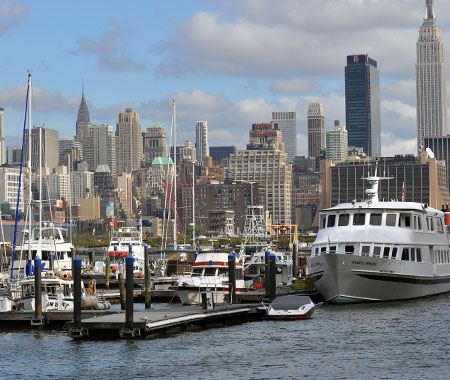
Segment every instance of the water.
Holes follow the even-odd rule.
[[[178,334],[170,334],[163,338],[132,341],[73,341],[62,331],[0,331],[0,378],[59,379],[72,376],[78,379],[237,379],[297,379],[301,378],[320,379],[450,379],[450,330],[450,295],[444,295],[419,300],[391,303],[350,305],[346,306],[324,305],[317,308],[311,320],[303,321],[264,321]]]

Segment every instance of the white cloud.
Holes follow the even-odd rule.
[[[382,147],[381,152],[382,156],[391,157],[400,154],[417,154],[417,142],[415,138],[408,139],[398,138],[391,133],[382,133],[381,137],[382,143]]]
[[[4,1],[0,2],[0,36],[6,32],[9,29],[13,27],[22,21],[28,14],[28,6],[24,4],[14,4],[9,0]]]
[[[296,94],[303,94],[308,92],[312,90],[313,84],[311,80],[304,78],[295,77],[290,79],[275,80],[272,82],[271,89],[272,93]]]

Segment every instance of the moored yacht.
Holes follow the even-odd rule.
[[[320,213],[319,222],[319,232],[312,248],[311,256],[307,262],[308,275],[315,282],[315,286],[327,302],[336,303],[348,303],[372,301],[386,301],[416,298],[450,291],[450,272],[449,231],[446,225],[444,212],[420,203],[397,201],[384,202],[378,200],[378,183],[381,178],[376,176],[366,178],[373,187],[367,190],[367,200],[363,202],[354,201],[327,209]]]
[[[142,237],[141,228],[139,231],[132,227],[123,227],[113,232],[107,252],[108,255],[113,263],[122,263],[124,267],[124,260],[127,255],[128,257],[130,245],[132,249],[132,255],[135,259],[134,264],[134,272],[140,274],[144,273],[145,267],[145,252]]]

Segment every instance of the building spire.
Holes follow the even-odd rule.
[[[424,21],[425,22],[435,23],[436,19],[433,6],[433,0],[426,0],[426,8],[425,12]]]

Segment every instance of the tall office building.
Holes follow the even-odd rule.
[[[90,119],[89,112],[86,101],[84,91],[84,87],[82,91],[82,96],[80,104],[78,111],[76,125],[76,139],[82,143],[84,139],[85,131],[86,126],[90,124]]]
[[[361,147],[367,155],[374,157],[381,157],[381,134],[380,101],[379,71],[377,67],[377,62],[367,55],[355,55],[347,56],[347,65],[345,68],[345,95],[346,117],[346,125],[348,133],[348,142],[349,146]]]
[[[203,163],[203,157],[209,154],[208,141],[208,128],[207,121],[196,121],[196,141],[195,145],[197,157],[197,162],[200,167]]]
[[[282,133],[282,140],[285,145],[285,150],[287,154],[287,163],[293,163],[294,158],[297,154],[297,139],[296,116],[296,112],[272,112],[272,122],[278,124],[278,128]]]
[[[48,168],[50,172],[59,165],[59,131],[42,127],[35,127],[31,129],[31,166],[33,170],[38,171],[39,169],[39,163],[40,151],[42,151],[42,167]],[[24,162],[28,161],[28,130],[27,128],[25,140]]]
[[[426,0],[426,8],[425,15],[422,26],[420,28],[416,45],[417,59],[416,67],[417,129],[418,153],[423,152],[423,137],[446,136],[448,132],[447,107],[447,88],[445,54],[445,48],[442,41],[440,28],[437,26],[433,6],[433,0]]]
[[[114,127],[110,125],[98,125],[90,124],[86,130],[85,149],[85,159],[87,162],[91,171],[95,171],[99,165],[107,165],[110,170],[112,176],[115,177],[117,173],[116,162],[116,138],[114,134]]]
[[[339,162],[346,161],[348,157],[348,135],[347,131],[345,127],[340,125],[338,120],[336,120],[334,125],[331,130],[326,132],[326,158],[331,159],[335,162]]]
[[[0,165],[2,165],[6,163],[6,154],[5,135],[5,128],[4,113],[4,109],[0,107]]]
[[[124,112],[119,114],[119,121],[116,126],[116,150],[117,156],[116,160],[117,164],[117,174],[119,175],[124,172],[131,173],[132,171],[140,168],[143,158],[143,147],[142,126],[139,120],[139,113],[133,112],[131,108],[127,108]]]
[[[308,105],[307,122],[308,144],[308,157],[312,157],[319,158],[321,152],[325,147],[325,117],[323,107],[323,105],[319,103],[312,103]]]
[[[234,146],[216,146],[214,147],[210,147],[209,150],[209,156],[211,156],[213,161],[217,162],[218,164],[222,165],[222,163],[227,161],[230,155],[236,153],[236,147]]]
[[[160,123],[156,121],[151,122],[143,136],[144,160],[145,166],[150,166],[152,163],[154,158],[159,157],[167,157],[166,136],[164,129]]]

